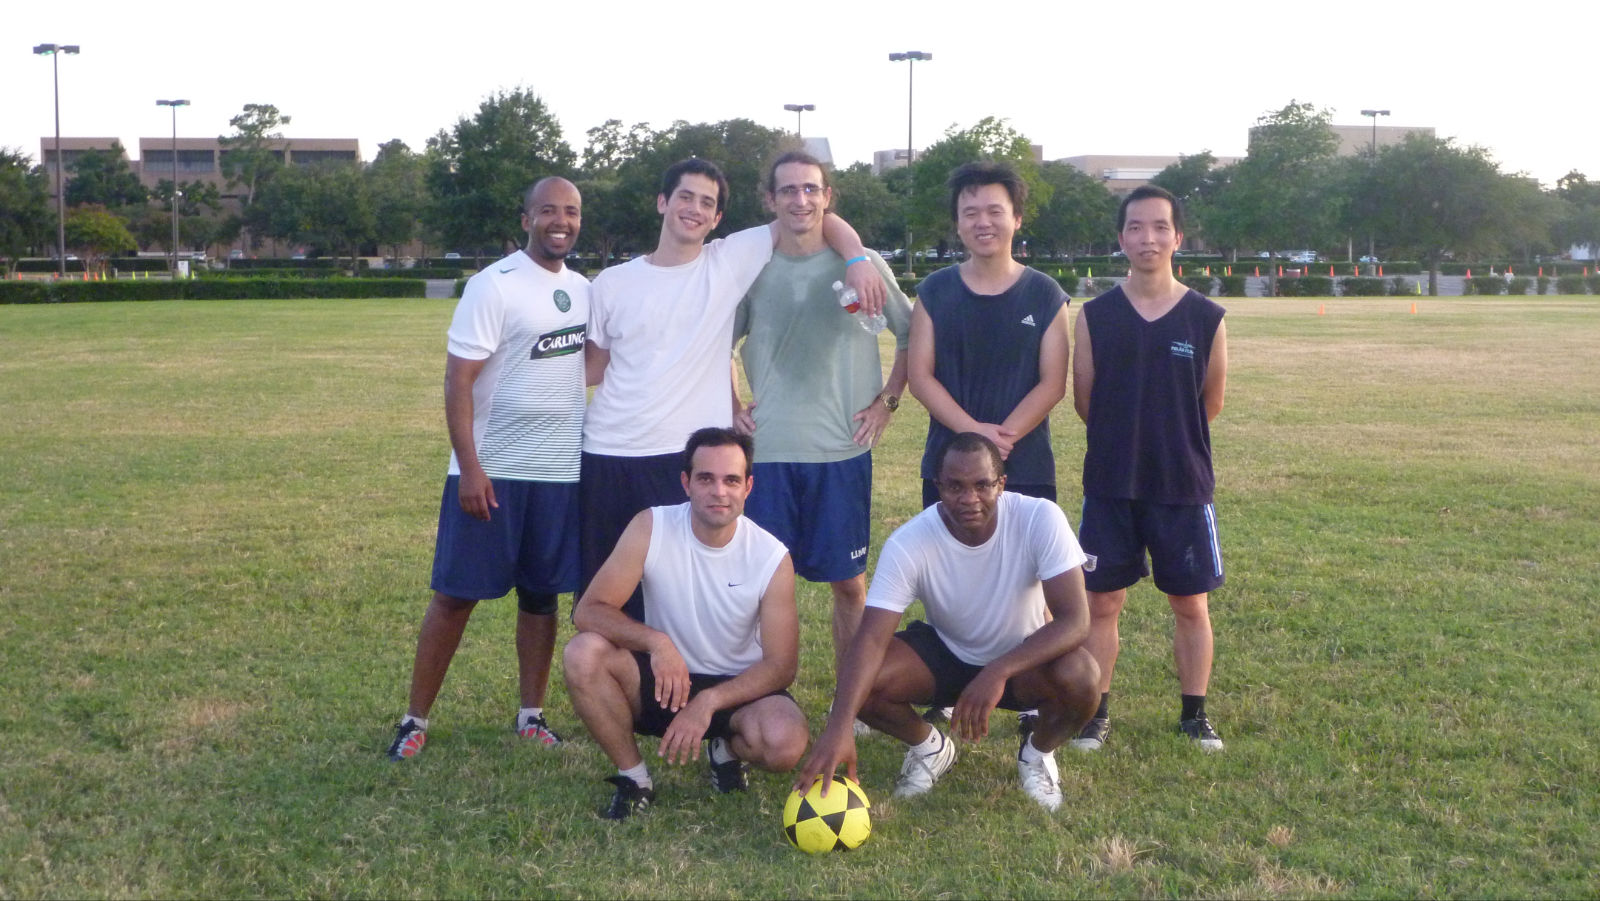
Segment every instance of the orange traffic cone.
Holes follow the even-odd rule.
[[[1413,301],[1410,307],[1410,311],[1413,315],[1417,314],[1417,305]]]
[[[1324,305],[1320,304],[1317,313],[1319,315],[1325,315],[1325,310]]]

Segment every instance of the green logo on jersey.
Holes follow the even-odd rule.
[[[553,292],[553,300],[555,305],[560,312],[565,313],[569,311],[571,307],[571,299],[565,290],[558,289]]]

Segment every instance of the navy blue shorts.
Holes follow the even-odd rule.
[[[661,706],[655,699],[655,682],[648,653],[634,651],[633,655],[639,672],[640,687],[639,692],[640,712],[633,724],[633,731],[638,734],[662,737],[677,713]],[[731,716],[758,698],[737,707],[721,709],[713,713],[705,734],[706,739],[732,737]],[[729,675],[705,675],[690,673],[690,699],[703,690],[735,678]],[[788,690],[779,690],[762,697],[780,695],[793,699]]]
[[[1008,480],[1004,490],[1027,496],[1057,502],[1056,486],[1052,484],[1044,484],[1012,483]],[[923,478],[922,497],[924,508],[931,507],[940,500],[937,484],[936,480]]]
[[[894,636],[909,645],[933,675],[935,685],[933,697],[920,703],[933,707],[946,707],[954,705],[966,687],[978,676],[984,667],[965,662],[954,654],[932,626],[923,621],[915,621]],[[1014,696],[1011,683],[1009,679],[997,707],[1014,711],[1030,709],[1036,705],[1020,703]]]
[[[638,512],[651,507],[681,504],[688,499],[681,482],[682,455],[678,453],[638,457],[624,457],[585,453],[581,455],[579,492],[581,513],[579,518],[580,596],[612,552],[627,526]],[[642,590],[637,589],[622,610],[641,623],[644,619]]]
[[[1214,505],[1169,505],[1123,499],[1085,497],[1078,533],[1079,541],[1089,559],[1083,566],[1085,585],[1088,591],[1111,592],[1129,587],[1153,571],[1156,588],[1169,595],[1186,596],[1207,593],[1223,585],[1224,575]],[[1145,566],[1148,551],[1150,567]]]
[[[578,580],[578,488],[577,484],[491,479],[498,507],[491,508],[489,522],[478,521],[461,509],[459,498],[459,476],[448,476],[442,496],[430,588],[439,593],[464,600],[480,600],[503,597],[514,588],[528,594],[556,594],[576,591]]]
[[[865,572],[870,531],[872,456],[869,451],[843,461],[827,463],[757,463],[754,468],[754,485],[745,507],[745,515],[779,539],[789,549],[797,574],[811,582],[832,582],[848,580]]]

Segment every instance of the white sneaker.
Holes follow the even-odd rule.
[[[933,733],[941,735],[942,744],[939,750],[927,755],[918,754],[915,750],[907,749],[900,774],[896,781],[892,798],[911,798],[930,791],[939,778],[953,766],[957,756],[954,742],[947,736],[935,729]]]
[[[873,731],[871,727],[857,718],[853,724],[853,735],[858,738],[870,735]]]
[[[1059,775],[1053,751],[1042,756],[1037,762],[1030,764],[1018,759],[1018,768],[1022,791],[1049,811],[1054,812],[1060,807],[1062,800]]]

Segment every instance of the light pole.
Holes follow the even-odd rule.
[[[60,144],[59,93],[59,55],[63,53],[77,55],[80,51],[79,45],[60,45],[49,43],[36,45],[32,52],[37,55],[51,55],[53,64],[55,123],[55,173],[58,222],[58,272],[64,278],[66,270],[66,260],[64,234],[64,182],[62,172],[62,149]]]
[[[920,51],[910,51],[889,54],[889,61],[908,61],[908,130],[906,163],[909,170],[914,160],[913,128],[914,65],[916,61],[930,61],[934,57],[931,53]],[[906,275],[912,275],[912,234],[908,214],[906,248]]]
[[[1372,137],[1370,146],[1371,164],[1375,167],[1377,158],[1376,151],[1376,139],[1377,117],[1382,116],[1389,117],[1391,110],[1362,109],[1361,115],[1370,117],[1372,121]],[[1369,230],[1369,257],[1375,257],[1375,240]]]
[[[784,104],[784,110],[796,113],[797,119],[797,137],[804,137],[801,128],[801,119],[803,112],[815,110],[815,104]]]
[[[172,239],[170,247],[170,266],[173,279],[177,277],[178,267],[179,223],[178,154],[176,128],[176,112],[178,107],[190,105],[187,99],[165,100],[157,99],[156,105],[170,107],[172,114],[172,189],[171,207],[172,227]]]

